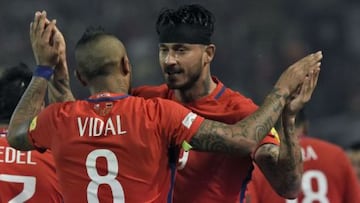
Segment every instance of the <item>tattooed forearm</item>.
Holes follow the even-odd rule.
[[[278,174],[272,174],[268,177],[274,177],[274,185],[277,185],[278,189],[277,191],[286,191],[290,192],[296,196],[296,194],[300,189],[301,180],[301,176],[303,169],[301,154],[301,149],[298,138],[295,134],[295,122],[294,118],[290,118],[285,116],[282,119],[283,132],[279,133],[281,142],[279,149],[279,153],[277,161],[275,165],[277,169],[275,173]]]
[[[53,78],[55,79],[50,80],[49,84],[48,93],[48,98],[50,103],[59,102],[72,101],[76,100],[75,99],[71,91],[69,80],[65,78],[61,78],[57,79]]]
[[[285,104],[285,100],[289,96],[278,89],[274,89],[266,98],[263,105],[255,112],[246,118],[233,125],[229,125],[212,121],[204,121],[199,131],[194,137],[192,141],[196,148],[203,150],[214,150],[218,151],[247,153],[254,149],[254,148],[269,132],[279,117]]]
[[[222,123],[214,121],[205,120],[202,124],[197,135],[194,136],[190,143],[192,146],[198,150],[211,151],[226,152],[231,153],[235,153],[239,155],[247,155],[256,147],[256,142],[252,140],[248,139],[244,136],[243,136],[241,131],[239,127],[229,128],[229,125]]]
[[[41,77],[33,77],[28,87],[24,93],[15,110],[11,118],[8,130],[8,136],[7,136],[9,144],[13,147],[22,150],[27,150],[31,149],[31,145],[27,139],[27,133],[30,121],[39,113],[43,104],[47,86],[47,80]]]
[[[33,77],[28,87],[23,95],[14,112],[11,120],[16,123],[23,122],[25,119],[32,118],[39,113],[42,107],[47,86],[47,82],[44,78],[38,77]]]

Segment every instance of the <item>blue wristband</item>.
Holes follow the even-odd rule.
[[[34,76],[41,77],[42,77],[48,80],[50,79],[54,72],[54,69],[52,67],[46,66],[38,65],[35,70],[34,75]]]

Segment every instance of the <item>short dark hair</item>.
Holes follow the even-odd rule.
[[[190,4],[186,5],[181,5],[177,10],[167,8],[161,9],[160,13],[156,22],[156,31],[159,36],[164,32],[165,28],[172,27],[176,27],[184,25],[189,25],[193,27],[200,28],[202,32],[204,32],[205,36],[209,38],[211,37],[214,31],[215,17],[212,12],[211,12],[202,6],[198,4]]]
[[[106,30],[101,26],[88,26],[85,31],[81,37],[78,41],[76,45],[76,48],[89,42],[97,39],[98,37],[110,35],[104,31]]]
[[[82,36],[77,43],[75,49],[76,52],[80,49],[87,48],[86,45],[93,43],[91,42],[96,42],[106,37],[112,37],[116,38],[114,35],[109,33],[105,32],[105,29],[101,26],[88,26]],[[108,75],[109,73],[106,69],[98,67],[96,63],[93,63],[96,61],[93,61],[87,58],[79,58],[81,59],[77,59],[79,71],[80,72],[86,77],[89,79],[92,79],[98,76],[104,75]],[[86,50],[81,50],[84,51],[90,51],[92,50],[84,49]]]
[[[349,149],[352,150],[360,150],[360,141],[358,141],[360,140],[356,141],[349,146]]]
[[[24,63],[19,63],[18,65],[11,67],[5,69],[2,73],[0,77],[0,122],[9,122],[10,118],[18,103],[20,99],[30,82],[32,77],[32,70]]]

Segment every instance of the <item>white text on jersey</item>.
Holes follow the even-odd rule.
[[[310,144],[309,146],[305,146],[301,148],[302,155],[303,161],[317,160],[318,158],[318,154],[317,156],[316,152]]]
[[[128,132],[121,128],[121,122],[120,115],[116,115],[115,118],[110,117],[105,121],[95,117],[87,117],[83,118],[79,117],[77,119],[78,127],[80,136],[84,136],[87,131],[87,136],[99,136],[116,135],[120,135],[125,134]]]
[[[35,163],[32,159],[31,161],[31,151],[26,152],[20,151],[10,147],[0,146],[0,163],[6,163],[25,164],[36,165],[36,161]]]

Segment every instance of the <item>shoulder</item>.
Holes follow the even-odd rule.
[[[152,107],[156,106],[154,107],[171,108],[175,108],[173,107],[180,108],[185,108],[180,104],[174,101],[167,99],[166,99],[159,97],[154,97],[146,99],[147,98],[138,98],[134,97],[137,99],[142,101],[145,105],[145,106]]]
[[[249,111],[250,113],[256,110],[258,107],[251,98],[247,97],[241,93],[232,89],[226,87],[224,92],[223,95],[219,98],[219,102],[226,104],[226,106],[230,107],[236,110],[240,109],[241,110]]]
[[[163,85],[153,86],[142,86],[135,88],[134,88],[131,90],[131,94],[134,96],[138,96],[142,97],[147,98],[159,97],[166,98],[169,90],[166,84],[161,84]]]
[[[63,102],[53,103],[47,106],[46,107],[45,109],[41,111],[39,115],[54,115],[58,118],[65,115],[71,115],[71,114],[79,112],[83,108],[85,108],[87,101],[83,100],[75,100],[77,101],[73,101]]]

